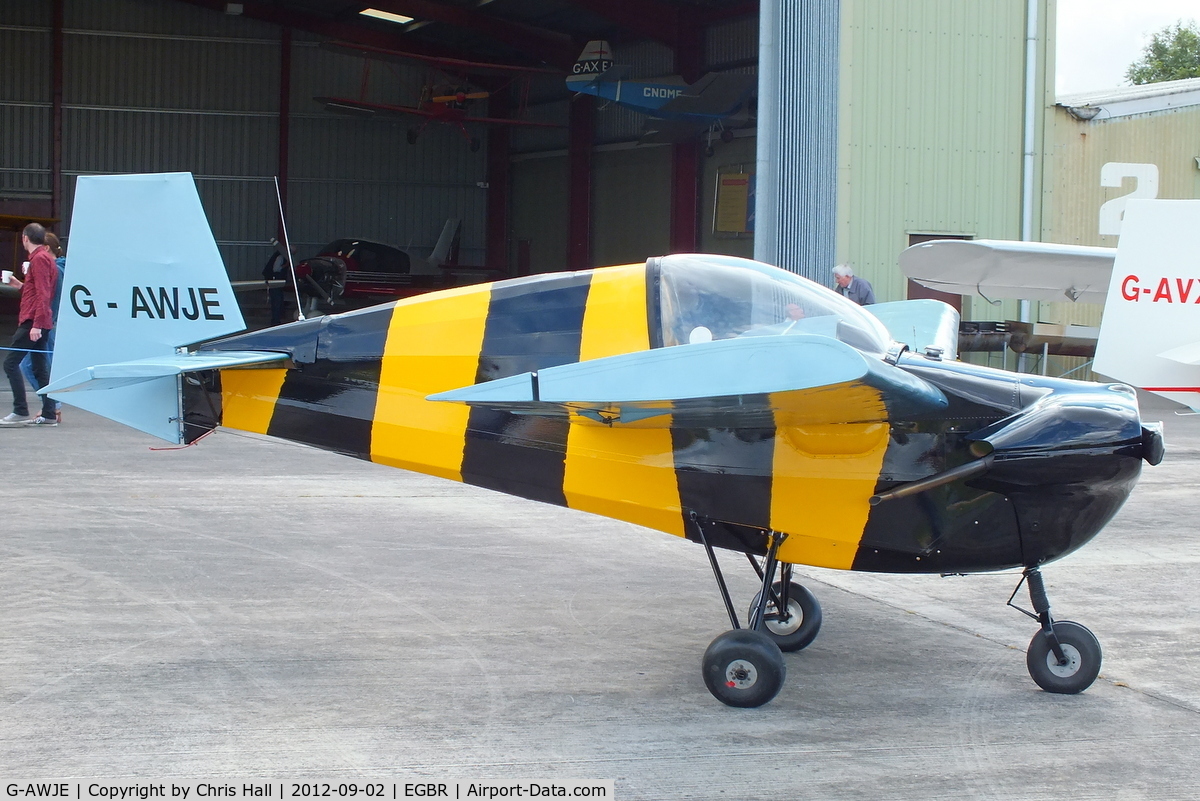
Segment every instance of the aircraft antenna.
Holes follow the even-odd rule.
[[[275,187],[286,256],[287,258],[297,306],[298,320],[306,320],[298,289],[298,285],[286,223],[279,184],[278,176],[274,176],[274,183]]]

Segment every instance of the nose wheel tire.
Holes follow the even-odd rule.
[[[774,698],[782,687],[786,674],[786,668],[781,650],[768,636],[758,631],[739,629],[726,632],[713,640],[703,656],[703,678],[712,695],[726,705],[745,708],[762,706]]]
[[[819,603],[813,594],[803,586],[791,581],[788,586],[787,617],[779,615],[773,604],[768,603],[767,616],[762,631],[784,652],[792,652],[800,650],[811,644],[819,632],[822,622],[822,611]],[[757,594],[750,605],[749,616],[752,616],[760,601]],[[778,582],[772,585],[776,598],[781,594],[782,584]]]
[[[1069,621],[1055,621],[1052,626],[1066,658],[1065,664],[1061,664],[1052,647],[1052,641],[1040,630],[1032,640],[1027,651],[1027,666],[1032,679],[1045,691],[1062,694],[1076,694],[1088,688],[1097,678],[1102,663],[1102,651],[1098,640],[1090,630],[1080,624]]]

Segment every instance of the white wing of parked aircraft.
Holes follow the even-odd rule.
[[[903,274],[927,287],[953,293],[998,298],[1105,303],[1094,365],[1095,371],[1200,410],[1200,200],[1129,200],[1117,249],[991,240],[934,240],[904,250],[898,260]]]
[[[991,299],[1008,298],[1035,300],[1104,303],[1116,249],[1000,240],[933,240],[908,247],[899,257],[899,266],[906,276],[929,288],[954,294],[977,295]]]

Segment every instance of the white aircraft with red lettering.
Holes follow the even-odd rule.
[[[926,287],[947,292],[997,298],[1105,303],[1093,370],[1176,401],[1200,412],[1200,200],[1129,200],[1125,212],[1117,249],[993,240],[937,240],[915,245],[900,253],[899,264],[904,274]]]

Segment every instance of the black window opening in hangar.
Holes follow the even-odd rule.
[[[714,232],[715,188],[720,172],[754,173],[756,154],[754,118],[668,144],[640,144],[646,115],[567,90],[565,79],[589,41],[607,41],[629,81],[675,74],[690,84],[711,72],[755,76],[758,68],[759,3],[733,0],[386,0],[352,3],[337,0],[53,0],[10,4],[0,28],[8,74],[0,103],[6,137],[0,181],[0,214],[57,219],[68,238],[74,178],[80,174],[192,171],[231,278],[257,278],[279,226],[274,177],[278,176],[290,236],[303,257],[330,241],[355,235],[428,252],[448,218],[462,220],[454,260],[515,275],[637,261],[660,253],[702,250],[752,256],[754,243],[748,232]],[[470,62],[553,69],[553,74],[470,75],[466,101],[471,115],[536,122],[556,127],[468,123],[465,136],[456,126],[399,115],[333,108],[315,98],[348,97],[379,105],[413,106],[442,88],[448,71],[420,61],[401,63],[361,55],[369,48]],[[362,50],[328,48],[328,42],[344,42]]]

